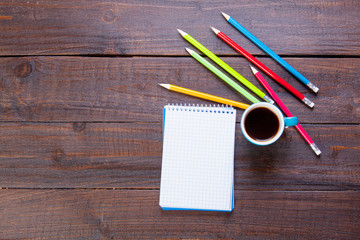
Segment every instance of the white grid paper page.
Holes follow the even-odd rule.
[[[160,193],[160,206],[164,208],[192,209],[215,210],[229,211],[232,209],[233,193],[234,150],[236,110],[232,108],[216,107],[205,107],[175,106],[167,105],[165,108],[162,167]]]

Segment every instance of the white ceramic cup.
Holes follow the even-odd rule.
[[[246,139],[250,142],[256,145],[262,146],[269,145],[277,141],[283,133],[285,126],[294,126],[298,124],[298,120],[297,117],[284,117],[280,110],[275,106],[269,103],[264,102],[260,102],[251,105],[245,110],[242,116],[241,121],[241,130]],[[265,108],[271,111],[278,119],[278,128],[275,134],[271,137],[265,140],[261,140],[257,139],[254,138],[249,135],[245,126],[245,121],[247,117],[253,110],[257,109],[260,108]]]

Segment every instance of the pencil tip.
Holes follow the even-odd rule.
[[[193,52],[194,54],[194,51],[188,48],[185,48],[187,52],[188,52],[191,56]]]
[[[211,26],[209,27],[215,32],[213,33],[218,34],[220,31],[217,29]]]
[[[164,84],[158,83],[159,85],[167,89],[170,89],[170,84]]]
[[[176,30],[184,37],[187,33],[179,29]]]
[[[230,16],[223,12],[221,12],[223,16],[224,16],[226,20],[229,20]]]
[[[259,72],[253,67],[254,66],[249,65],[254,75],[257,73]]]

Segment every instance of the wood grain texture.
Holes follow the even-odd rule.
[[[129,1],[125,0],[100,2],[96,0],[66,1],[34,1],[18,0],[14,1],[4,0],[0,5],[0,29],[2,35],[0,39],[0,55],[61,55],[96,54],[123,55],[184,55],[183,48],[186,44],[177,32],[177,27],[192,35],[217,54],[234,54],[234,52],[213,34],[208,26],[213,26],[221,30],[228,35],[253,54],[265,54],[226,22],[220,13],[221,10],[231,15],[262,41],[279,54],[294,55],[360,55],[359,45],[360,37],[359,31],[360,25],[359,13],[360,9],[359,1],[347,0],[342,1],[322,0],[287,1],[267,0],[254,1],[248,0],[239,2],[235,0],[187,1]]]
[[[7,188],[153,188],[159,189],[160,179],[162,148],[162,123],[0,123],[0,187]],[[305,124],[304,127],[323,152],[320,158],[316,156],[294,128],[288,128],[279,141],[269,147],[258,147],[247,142],[241,133],[238,124],[236,134],[235,159],[235,189],[262,190],[360,190],[360,164],[358,160],[360,156],[359,145],[360,129],[359,125],[315,125]]]
[[[186,58],[95,58],[73,57],[26,57],[22,58],[0,58],[0,121],[17,121],[88,122],[101,121],[132,122],[136,121],[145,122],[162,122],[161,110],[164,105],[171,103],[209,104],[211,102],[195,98],[163,89],[157,83],[169,83],[227,98],[247,103],[247,99],[241,96],[225,83],[190,57]],[[270,83],[293,114],[298,116],[301,123],[359,123],[360,115],[360,82],[356,80],[360,78],[358,67],[360,63],[360,58],[347,58],[343,59],[333,58],[288,58],[288,62],[294,66],[320,88],[319,94],[315,95],[272,60],[267,58],[261,58],[261,60],[316,104],[314,109],[310,109],[272,80],[267,78]],[[263,89],[251,72],[247,60],[241,57],[234,58],[222,58],[236,70],[260,88]]]
[[[3,0],[0,6],[0,239],[296,239],[358,239],[360,235],[360,80],[360,17],[360,2],[352,0],[325,0],[283,1],[273,0],[145,1],[115,0],[45,1]],[[247,101],[189,56],[183,47],[193,47],[178,34],[177,28],[188,32],[250,81],[260,87],[249,68],[248,61],[215,36],[209,26],[216,27],[232,38],[316,104],[314,109],[309,109],[273,81],[264,76],[323,152],[318,158],[294,128],[288,128],[278,142],[268,147],[253,146],[243,138],[237,122],[235,154],[235,208],[232,213],[185,211],[162,211],[158,205],[162,151],[162,108],[166,103],[206,104],[210,102],[162,89],[156,83],[169,83],[244,102]],[[293,77],[223,19],[220,11],[230,14],[262,41],[321,89],[318,94],[313,94]],[[237,110],[238,123],[243,110]]]
[[[155,190],[136,191],[100,190],[6,190],[2,189],[0,193],[0,207],[3,221],[0,221],[0,238],[5,239],[142,239],[178,239],[179,237],[189,239],[347,239],[357,239],[360,233],[360,224],[359,220],[360,210],[360,192],[309,192],[235,191],[235,207],[232,213],[185,211],[162,211],[158,205],[159,191]]]

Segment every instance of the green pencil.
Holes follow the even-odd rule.
[[[263,92],[250,82],[232,68],[227,64],[210,51],[201,44],[191,36],[185,32],[179,29],[177,29],[184,39],[185,39],[211,59],[239,81],[252,91],[261,98],[267,101],[267,102],[274,103],[271,99],[270,97],[266,96]]]
[[[253,103],[256,103],[261,102],[253,96],[251,94],[241,87],[234,81],[227,76],[214,66],[198,54],[194,51],[190,49],[186,48],[185,48],[189,53],[192,57],[198,61],[215,74],[240,93],[250,101]]]

